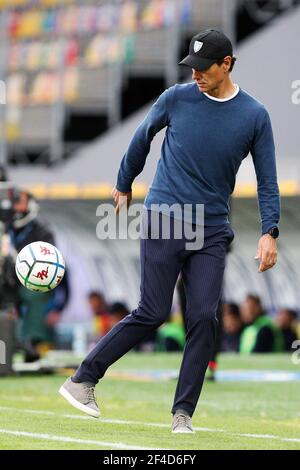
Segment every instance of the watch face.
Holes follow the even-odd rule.
[[[269,232],[269,233],[272,237],[276,239],[277,238],[279,237],[279,229],[276,227],[272,228]]]

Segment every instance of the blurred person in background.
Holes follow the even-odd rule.
[[[179,312],[174,314],[170,314],[169,318],[166,321],[157,331],[156,342],[156,350],[170,352],[183,351],[185,343],[186,331],[182,314]]]
[[[0,165],[0,182],[6,182],[8,180],[7,177],[7,173],[6,168],[2,165]]]
[[[283,351],[284,344],[283,341],[283,336],[280,330],[271,318],[264,312],[260,298],[252,294],[248,294],[241,306],[241,317],[245,327],[241,335],[240,344],[240,353],[261,353],[278,352]]]
[[[121,302],[114,302],[109,308],[109,312],[111,319],[110,324],[111,322],[111,328],[120,321],[124,319],[126,316],[130,314],[130,312],[127,307],[125,303]]]
[[[17,290],[19,283],[15,273],[15,265],[16,253],[12,246],[8,232],[8,226],[11,220],[13,212],[12,208],[16,193],[14,188],[7,180],[7,175],[5,167],[0,164],[0,336],[1,338],[0,345],[4,346],[5,361],[0,361],[0,376],[9,375],[13,373],[13,356],[16,349],[16,337],[15,337],[17,313],[16,307],[17,303]]]
[[[112,326],[112,318],[109,312],[109,308],[106,302],[104,295],[99,291],[90,291],[87,297],[89,306],[93,315],[93,333],[96,338],[99,338],[103,336],[108,332],[109,332]]]
[[[109,307],[109,311],[111,318],[111,328],[118,323],[123,320],[126,316],[130,314],[130,312],[126,304],[122,302],[115,302]],[[156,332],[153,332],[148,335],[138,344],[134,348],[135,351],[140,352],[153,352],[155,348]]]
[[[240,347],[240,339],[243,328],[242,320],[240,315],[240,311],[238,305],[234,303],[224,303],[223,308],[223,328],[221,348],[222,352],[238,352]]]
[[[15,315],[16,297],[16,290],[19,284],[15,272],[15,263],[16,253],[12,246],[8,232],[14,214],[13,205],[18,193],[11,183],[8,180],[6,169],[3,165],[0,165],[0,311],[5,312],[9,310],[13,317]]]
[[[292,345],[294,341],[298,339],[297,336],[296,328],[298,316],[297,312],[293,310],[289,309],[283,309],[278,312],[276,319],[276,323],[280,330],[282,334],[284,343],[284,351],[288,352],[292,352]]]
[[[56,289],[48,293],[43,293],[33,292],[27,289],[19,283],[17,288],[18,302],[17,308],[20,319],[18,323],[18,330],[17,335],[22,348],[25,352],[25,361],[30,362],[40,358],[40,354],[55,346],[55,328],[60,319],[62,311],[68,300],[68,286],[66,273],[61,283]],[[39,205],[33,196],[26,191],[21,190],[15,200],[13,208],[14,210],[13,217],[9,226],[9,232],[10,239],[17,253],[28,244],[37,241],[44,241],[55,245],[55,240],[52,232],[46,222],[38,219]]]

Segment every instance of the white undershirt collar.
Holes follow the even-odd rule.
[[[238,84],[234,84],[236,88],[236,89],[233,94],[229,97],[225,98],[217,98],[210,95],[206,93],[203,93],[205,96],[211,100],[219,102],[225,102],[230,100],[236,97],[240,90],[240,88]]]

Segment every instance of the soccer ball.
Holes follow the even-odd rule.
[[[48,292],[58,286],[64,276],[65,270],[65,262],[60,252],[56,247],[49,243],[40,241],[27,244],[19,253],[16,260],[15,268],[17,276],[23,286],[32,291],[37,292]]]

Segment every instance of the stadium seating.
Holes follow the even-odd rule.
[[[14,148],[20,146],[22,155],[26,155],[28,143],[44,152],[44,146],[50,144],[54,134],[43,123],[52,120],[53,108],[58,101],[62,102],[59,122],[62,127],[69,108],[79,113],[88,111],[108,116],[109,125],[115,124],[120,118],[120,109],[122,76],[143,75],[164,77],[167,86],[177,80],[178,76],[177,62],[179,39],[192,34],[200,28],[209,26],[220,27],[224,22],[224,9],[222,0],[125,0],[115,3],[106,0],[97,1],[90,0],[80,5],[73,0],[64,1],[52,0],[14,0],[9,2],[2,0],[0,4],[0,12],[6,25],[8,38],[6,46],[8,61],[5,75],[9,90],[13,89],[14,93],[8,93],[6,126],[8,141],[14,144]],[[111,70],[118,71],[119,80],[112,80]],[[28,132],[30,126],[36,127],[30,138]],[[63,156],[52,155],[52,161]],[[24,108],[38,106],[38,110]],[[55,135],[62,135],[63,127]],[[40,119],[31,121],[38,115]]]

